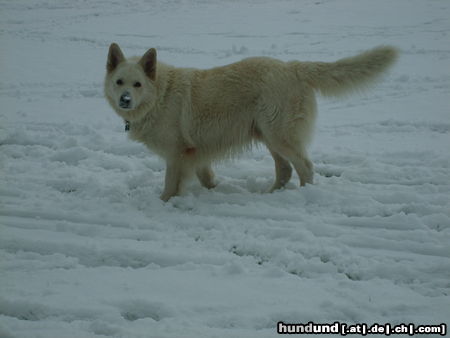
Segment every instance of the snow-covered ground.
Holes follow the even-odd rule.
[[[277,337],[276,324],[308,322],[450,324],[450,2],[446,0],[330,0],[168,1],[0,0],[0,337],[201,337]],[[158,197],[163,186],[164,163],[141,145],[128,140],[121,120],[108,106],[101,91],[108,45],[117,41],[127,55],[141,55],[150,47],[157,47],[160,59],[179,66],[208,67],[226,64],[248,56],[264,55],[285,59],[332,61],[381,44],[391,44],[401,48],[400,60],[384,80],[365,93],[340,99],[319,99],[319,116],[311,157],[316,166],[315,185],[299,189],[296,176],[284,191],[263,195],[274,179],[273,160],[263,147],[216,167],[218,187],[209,192],[193,181],[183,195],[164,203]]]

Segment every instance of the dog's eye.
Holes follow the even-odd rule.
[[[139,82],[135,82],[133,86],[136,88],[137,88],[141,87],[141,83]]]
[[[121,85],[123,85],[123,80],[122,79],[118,79],[116,82],[116,84],[120,86]]]

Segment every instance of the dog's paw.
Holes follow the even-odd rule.
[[[202,184],[205,188],[210,189],[214,189],[217,185],[217,183],[213,181],[211,182],[209,182],[205,184]]]
[[[164,193],[160,195],[160,199],[165,202],[167,202],[170,198],[174,196],[173,194]]]

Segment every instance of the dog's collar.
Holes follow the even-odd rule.
[[[123,121],[125,122],[125,130],[127,133],[130,129],[130,122],[127,120]]]

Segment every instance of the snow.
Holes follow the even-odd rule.
[[[287,323],[379,323],[450,324],[450,20],[450,3],[445,0],[352,1],[346,0],[150,1],[17,0],[0,2],[0,104],[0,337],[277,337],[276,324],[280,321]],[[316,168],[315,185],[299,188],[296,176],[284,191],[264,194],[274,178],[273,162],[268,151],[261,146],[235,160],[217,164],[215,169],[219,185],[209,192],[193,181],[183,195],[164,203],[158,199],[163,186],[164,163],[143,146],[127,139],[123,123],[105,103],[102,86],[108,45],[114,41],[120,44],[126,55],[141,55],[150,47],[157,48],[160,59],[175,65],[206,68],[226,64],[248,56],[265,55],[282,59],[332,61],[384,43],[400,47],[400,61],[379,84],[361,94],[338,99],[319,98],[319,115],[314,141],[309,152]]]

